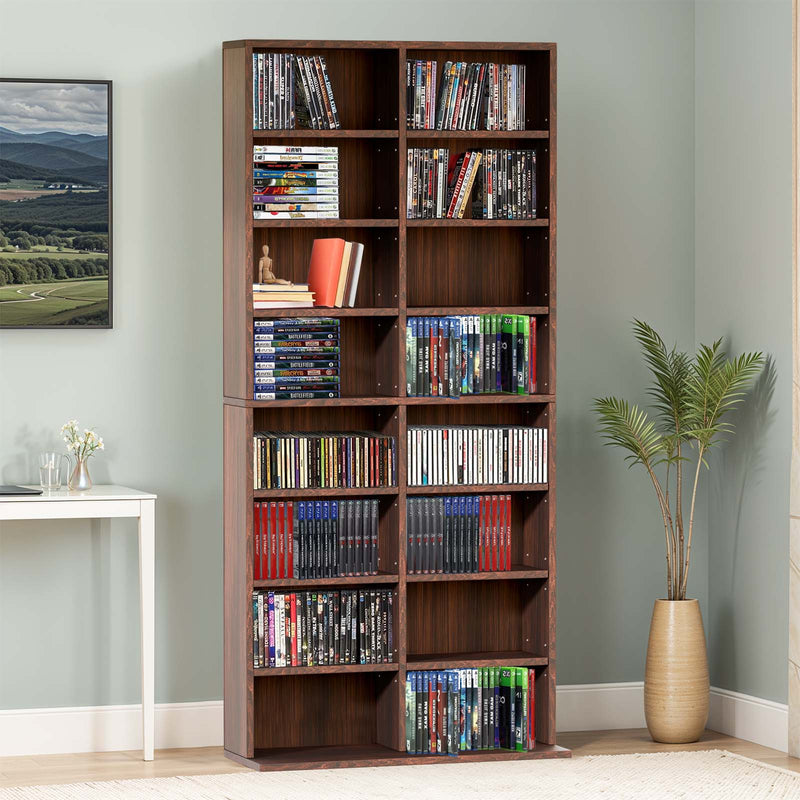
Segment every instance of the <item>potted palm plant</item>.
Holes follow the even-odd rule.
[[[615,396],[599,398],[593,401],[604,443],[624,448],[629,466],[642,465],[652,483],[663,521],[666,556],[666,599],[656,599],[652,616],[646,661],[644,699],[647,726],[654,741],[674,743],[696,741],[704,729],[708,714],[709,688],[705,638],[698,600],[687,598],[696,496],[702,468],[708,467],[707,454],[725,436],[733,433],[733,426],[724,418],[741,401],[765,360],[760,352],[747,353],[733,359],[727,357],[720,339],[710,345],[700,345],[695,356],[666,346],[660,335],[649,325],[636,319],[632,327],[654,381],[647,390],[653,404],[652,414]]]

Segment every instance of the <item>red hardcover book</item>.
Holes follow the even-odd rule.
[[[506,495],[504,499],[505,511],[506,549],[506,554],[505,569],[510,572],[511,568],[511,495]]]
[[[290,600],[291,637],[291,666],[298,666],[297,637],[297,598],[296,593],[291,593]]]
[[[504,524],[504,504],[501,497],[497,499],[497,514],[494,520],[494,526],[497,532],[498,547],[497,570],[502,572],[505,568],[505,547]]]
[[[491,499],[491,542],[492,556],[491,560],[492,566],[492,571],[497,571],[499,568],[499,547],[498,538],[497,515],[497,496],[492,494]]]
[[[285,565],[286,551],[285,538],[286,540],[285,529],[284,509],[285,503],[280,501],[277,508],[278,524],[277,528],[278,532],[278,553],[277,578],[286,578]]]
[[[277,503],[273,500],[270,504],[270,578],[274,579],[278,577],[277,568],[278,537],[277,534]]]
[[[325,239],[315,239],[312,246],[312,251],[307,281],[309,290],[315,294],[314,305],[318,306],[335,307],[336,297],[345,246],[345,240],[340,238],[327,238]]]
[[[260,523],[261,519],[260,510],[260,503],[255,502],[253,509],[253,576],[254,580],[261,580],[261,538]]]
[[[529,353],[529,393],[536,393],[537,389],[536,382],[536,351],[537,347],[536,342],[536,318],[531,316],[529,320],[530,330]]]
[[[294,553],[293,524],[293,503],[287,501],[285,514],[286,516],[287,542],[287,573],[286,577],[290,578],[294,578],[294,571],[293,567]]]
[[[261,571],[262,579],[272,578],[270,556],[270,539],[269,516],[269,503],[264,502],[259,504],[260,508],[260,533],[261,543],[260,547],[261,551]]]
[[[483,571],[492,571],[491,521],[490,523],[491,502],[491,496],[483,496],[480,500],[482,520],[481,525],[482,553],[483,553]]]

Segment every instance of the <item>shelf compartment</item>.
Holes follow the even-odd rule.
[[[444,495],[462,496],[509,495],[511,507],[510,570],[492,571],[473,573],[421,573],[408,574],[406,579],[410,583],[504,580],[508,581],[533,579],[540,580],[549,578],[550,559],[548,545],[550,529],[547,484],[529,486],[508,486],[504,485],[471,487],[408,487],[407,492],[409,497],[427,496],[440,498]]]
[[[541,307],[549,309],[551,297],[550,288],[550,241],[548,227],[530,225],[543,221],[455,220],[408,220],[407,241],[407,303],[415,315],[423,308],[464,308],[466,313],[493,313],[494,308],[505,310],[515,307]],[[485,312],[470,309],[478,307],[488,308]]]
[[[407,583],[406,642],[408,668],[434,669],[449,665],[523,665],[534,666],[547,664],[548,642],[546,626],[538,624],[549,601],[547,582],[532,579],[516,581],[502,580],[436,582],[411,582]]]
[[[405,398],[409,400],[423,399],[432,402],[420,403],[408,403],[407,413],[409,426],[429,425],[460,426],[521,426],[548,427],[548,405],[538,401],[518,402],[504,402],[507,398],[522,397],[526,399],[533,396],[505,395],[470,395],[463,399],[480,397],[501,398],[500,402],[482,401],[475,403],[457,401],[451,402],[437,398]]]
[[[395,663],[378,665],[340,665],[332,667],[304,667],[257,670],[253,680],[254,749],[322,747],[401,747],[400,728],[401,689],[397,673],[400,665]]]
[[[290,503],[296,500],[309,499],[308,494],[304,495],[304,491],[321,491],[327,494],[312,496],[316,500],[350,500],[378,498],[378,574],[321,578],[299,579],[288,578],[280,579],[264,579],[254,582],[254,586],[258,587],[279,589],[290,588],[301,590],[317,587],[365,587],[381,584],[397,584],[399,580],[398,572],[399,566],[398,550],[399,520],[398,488],[392,487],[386,492],[381,489],[370,490],[366,489],[342,490],[331,489],[317,490],[263,490],[255,492],[255,499],[282,500]],[[268,492],[280,492],[280,499],[274,495],[264,497]]]
[[[307,42],[301,42],[294,46],[285,42],[258,42],[254,44],[255,52],[291,53],[309,56],[324,56],[342,129],[347,130],[398,129],[397,89],[398,85],[398,50],[392,47],[358,48],[316,46]]]
[[[344,317],[340,323],[340,398],[293,401],[263,401],[271,406],[308,404],[312,406],[343,405],[384,405],[389,397],[396,397],[399,393],[398,373],[399,329],[397,318],[381,315],[374,317]]]
[[[254,311],[254,317],[261,318],[295,316],[366,316],[365,311],[374,307],[383,315],[397,316],[399,269],[398,231],[378,227],[370,227],[367,220],[324,220],[290,220],[286,222],[317,223],[321,224],[298,228],[276,227],[280,221],[270,222],[269,227],[258,227],[253,230],[252,279],[257,282],[257,267],[264,245],[268,245],[273,262],[273,271],[279,277],[297,283],[306,283],[313,244],[317,238],[338,238],[365,244],[357,293],[354,308],[267,309]]]
[[[446,61],[489,62],[504,64],[526,64],[525,110],[526,114],[525,127],[532,131],[545,131],[550,129],[549,111],[550,103],[550,46],[539,49],[516,49],[512,44],[499,50],[480,45],[467,47],[455,42],[452,47],[444,43],[421,44],[409,46],[407,53],[408,59],[436,60],[439,73],[437,83],[441,83],[441,72]],[[520,133],[516,131],[508,133]]]
[[[412,583],[468,581],[542,579],[548,578],[548,571],[544,569],[535,569],[522,565],[512,565],[512,569],[508,571],[492,571],[473,573],[444,573],[410,574],[406,576],[407,582]]]
[[[259,771],[274,771],[308,769],[324,769],[356,767],[449,764],[454,764],[481,761],[533,760],[571,757],[569,749],[536,741],[536,750],[525,752],[502,750],[461,751],[457,757],[441,755],[409,756],[405,752],[375,744],[362,745],[292,748],[278,748],[256,751],[254,758],[249,759],[225,750],[225,756],[243,765]]]
[[[455,655],[443,654],[424,654],[408,655],[407,670],[435,670],[466,667],[501,666],[525,666],[532,667],[548,665],[548,658],[525,651],[509,650],[511,651],[466,652]]]
[[[339,213],[342,218],[393,219],[398,217],[398,139],[373,138],[327,138],[323,146],[338,147]],[[318,146],[320,141],[312,137],[297,137],[292,140],[291,147]],[[258,145],[283,144],[279,141],[269,141],[276,138],[269,136],[259,139]]]

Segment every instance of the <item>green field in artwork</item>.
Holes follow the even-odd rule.
[[[38,325],[73,325],[80,320],[89,325],[107,325],[108,313],[108,279],[92,277],[83,279],[65,280],[0,287],[0,327]]]

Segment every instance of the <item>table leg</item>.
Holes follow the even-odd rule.
[[[154,645],[155,567],[155,500],[144,500],[140,502],[139,537],[140,595],[141,623],[142,691],[143,729],[143,757],[146,762],[154,759]]]

